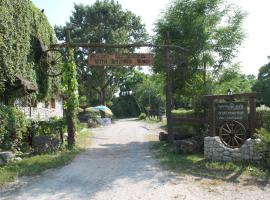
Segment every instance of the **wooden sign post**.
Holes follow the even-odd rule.
[[[243,94],[223,95],[207,95],[206,97],[209,103],[209,136],[219,136],[224,145],[231,148],[239,148],[244,142],[248,138],[252,137],[255,132],[256,122],[256,106],[255,101],[256,97],[256,93],[241,93]]]

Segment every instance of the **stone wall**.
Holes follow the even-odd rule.
[[[19,110],[23,112],[28,118],[34,119],[40,121],[46,121],[53,117],[58,117],[62,118],[63,116],[63,99],[61,96],[57,96],[55,99],[55,103],[53,107],[52,106],[50,102],[49,102],[47,106],[44,102],[38,102],[36,106],[34,107],[26,107],[19,105],[19,102],[16,106]]]
[[[256,144],[257,144],[261,143],[259,139],[247,139],[243,145],[239,148],[232,149],[227,147],[223,144],[218,136],[214,137],[205,137],[204,140],[204,155],[207,160],[218,161],[226,161],[224,162],[233,161],[257,161],[261,159],[261,157],[256,153],[255,149]]]

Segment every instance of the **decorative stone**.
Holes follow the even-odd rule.
[[[8,151],[4,152],[0,152],[0,157],[3,161],[7,163],[11,161],[15,158],[15,153],[14,155],[11,151]]]
[[[256,145],[260,144],[260,140],[256,139],[249,139],[239,148],[232,149],[227,147],[221,142],[220,138],[216,136],[217,137],[205,137],[204,140],[204,145],[205,143],[204,150],[204,154],[206,159],[217,161],[227,161],[225,162],[232,161],[252,161],[257,160],[257,161],[263,157],[261,155],[260,157],[256,151]]]
[[[37,136],[33,137],[33,145],[34,153],[36,154],[40,154],[55,151],[60,147],[60,143],[59,139],[53,136],[47,135],[43,135],[41,136]]]

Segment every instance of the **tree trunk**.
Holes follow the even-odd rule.
[[[101,105],[105,105],[105,97],[106,93],[105,88],[101,90],[99,94],[100,94],[100,103]]]
[[[71,113],[69,112],[67,112],[67,124],[68,140],[68,145],[71,149],[72,147],[75,143],[75,120]]]

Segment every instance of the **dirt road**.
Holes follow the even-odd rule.
[[[260,188],[256,186],[242,186],[232,183],[211,184],[210,182],[199,181],[192,177],[186,176],[178,176],[161,168],[156,160],[152,158],[149,148],[149,143],[146,136],[154,132],[145,124],[135,120],[121,120],[108,127],[96,129],[92,139],[93,141],[90,149],[80,155],[70,164],[62,168],[48,171],[39,176],[19,180],[22,186],[12,191],[13,190],[0,193],[0,199],[25,200],[60,200],[68,199],[73,200],[82,199],[105,200],[131,200],[135,199],[154,200],[163,200],[178,199],[195,200],[224,199],[228,200],[237,199],[270,199],[270,192],[269,188]]]

